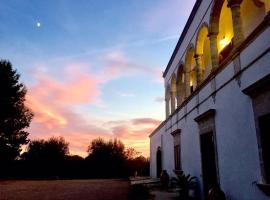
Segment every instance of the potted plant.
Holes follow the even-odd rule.
[[[189,175],[191,174],[185,175],[183,171],[181,171],[176,173],[176,177],[174,177],[171,179],[172,183],[178,186],[179,188],[179,194],[182,199],[183,197],[183,200],[189,199],[190,198],[190,194],[189,196],[191,190],[195,190],[195,189],[197,185],[196,177]]]

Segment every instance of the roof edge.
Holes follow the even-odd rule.
[[[173,61],[177,53],[177,52],[181,45],[193,20],[198,9],[202,1],[203,0],[196,0],[196,1],[190,14],[186,24],[176,45],[172,55],[169,61],[163,74],[163,78],[165,78],[166,75],[169,69],[169,68]]]
[[[155,135],[156,132],[162,128],[165,124],[167,120],[163,120],[165,121],[161,122],[159,126],[154,130],[152,132],[148,137],[150,138],[154,135]]]

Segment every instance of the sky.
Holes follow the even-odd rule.
[[[132,147],[145,156],[149,156],[149,135],[165,118],[163,71],[164,71],[193,6],[196,0],[61,0],[48,0],[44,1],[28,0],[1,0],[0,7],[0,45],[1,59],[8,59],[21,75],[21,80],[27,87],[26,105],[33,111],[35,115],[28,130],[30,139],[47,139],[53,136],[63,136],[70,146],[70,154],[86,156],[87,147],[93,139],[100,137],[107,139],[117,138],[124,142],[126,147]]]

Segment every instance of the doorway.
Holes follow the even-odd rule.
[[[259,117],[258,121],[259,121],[260,134],[261,142],[261,149],[263,161],[264,169],[264,173],[265,181],[268,185],[270,182],[270,114],[269,114]]]
[[[160,178],[160,175],[162,171],[162,154],[160,146],[157,151],[156,160],[157,171],[156,172],[157,178]]]
[[[204,189],[204,195],[206,196],[213,185],[217,184],[218,183],[217,178],[217,170],[216,161],[215,144],[214,139],[213,132],[207,132],[209,133],[201,134],[200,137],[201,154],[202,170],[202,174]]]

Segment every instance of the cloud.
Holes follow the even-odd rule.
[[[110,80],[123,76],[133,76],[137,74],[147,74],[148,76],[159,80],[161,76],[161,71],[152,66],[148,66],[137,63],[128,58],[129,57],[122,52],[120,51],[114,51],[116,52],[111,52],[107,54],[102,56],[102,61],[104,64],[104,69],[100,72],[100,76],[102,76],[104,80]]]
[[[155,102],[162,103],[164,102],[164,97],[156,97],[154,100]]]
[[[111,121],[97,120],[94,115],[89,114],[87,119],[84,112],[76,110],[76,106],[80,106],[87,107],[92,105],[96,105],[101,102],[102,88],[112,80],[125,76],[130,76],[139,73],[152,73],[151,69],[145,66],[139,65],[129,60],[127,56],[120,52],[115,52],[106,55],[104,58],[104,66],[100,68],[97,72],[93,73],[87,63],[75,63],[64,66],[60,75],[49,70],[50,68],[43,65],[32,72],[31,76],[34,80],[29,84],[27,96],[27,104],[34,112],[35,116],[29,129],[31,139],[37,139],[39,138],[46,139],[53,136],[63,136],[70,144],[70,152],[73,154],[79,154],[86,157],[86,150],[91,140],[98,137],[102,137],[108,139],[116,137],[122,140],[128,146],[135,147],[145,155],[149,155],[149,145],[148,136],[151,132],[158,124],[158,120],[147,118],[139,118],[127,120]],[[121,93],[120,95],[127,97],[133,96],[133,93]]]
[[[161,122],[162,121],[150,118],[136,118],[138,119],[133,119],[132,122],[134,125],[159,125]]]
[[[156,119],[150,118],[135,118],[128,120],[124,121],[120,120],[116,121],[111,121],[109,122],[113,135],[117,137],[123,141],[126,145],[130,147],[134,147],[134,148],[142,153],[147,156],[149,155],[149,139],[148,137],[152,132],[161,122],[161,121]]]

